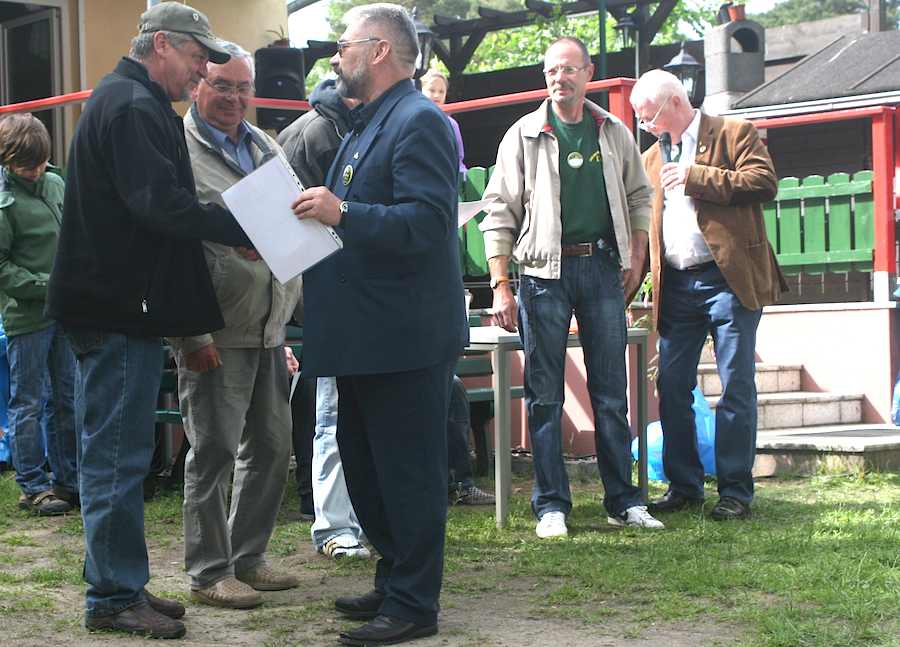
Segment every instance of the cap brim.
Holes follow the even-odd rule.
[[[208,50],[208,56],[210,61],[216,64],[222,64],[226,63],[230,60],[231,56],[224,48],[221,42],[215,39],[196,34],[191,34],[198,42]]]

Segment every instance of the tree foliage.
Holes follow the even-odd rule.
[[[539,63],[548,45],[561,36],[575,36],[584,41],[593,55],[599,48],[599,22],[597,12],[578,16],[555,15],[548,18],[538,17],[533,24],[514,29],[489,32],[479,46],[465,71],[471,73],[525,66]],[[679,2],[654,39],[653,44],[663,44],[694,38],[703,33],[713,22],[720,0],[685,0]],[[417,9],[417,16],[426,24],[431,25],[435,14],[468,18],[476,17],[478,6],[510,11],[524,9],[524,0],[496,0],[488,3],[475,0],[399,0],[399,4]],[[342,31],[341,18],[351,7],[367,3],[363,0],[333,0],[329,7],[329,22],[333,31],[332,37],[337,38]],[[607,51],[617,51],[622,45],[620,36],[615,29],[615,19],[608,15],[605,27]],[[329,68],[320,62],[311,75],[318,80]],[[657,7],[655,3],[649,6],[650,13]]]
[[[766,27],[774,27],[818,20],[835,16],[865,12],[869,6],[866,0],[785,0],[764,13],[756,14],[750,17]],[[896,28],[900,14],[900,0],[886,0],[887,21]]]

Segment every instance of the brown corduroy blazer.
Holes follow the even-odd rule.
[[[701,114],[695,160],[688,173],[684,193],[695,200],[699,228],[718,266],[731,289],[746,308],[756,310],[775,302],[787,287],[766,234],[762,211],[762,203],[773,199],[777,192],[777,178],[772,161],[754,126],[748,120],[718,117]],[[665,262],[662,233],[663,192],[660,186],[659,173],[662,163],[658,142],[643,153],[643,162],[654,191],[649,239],[650,257],[653,286],[653,323],[657,324],[662,300],[665,296],[662,269]]]

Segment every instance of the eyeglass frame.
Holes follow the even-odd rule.
[[[544,77],[552,77],[561,72],[564,75],[568,76],[573,75],[588,68],[591,64],[589,63],[583,66],[561,65],[554,66],[553,68],[543,70]]]
[[[673,95],[674,94],[669,94],[660,106],[650,121],[645,121],[641,119],[638,120],[638,128],[644,132],[650,133],[652,128],[656,126],[656,121],[664,108]]]
[[[371,42],[375,42],[383,40],[383,39],[375,37],[369,37],[365,38],[348,40],[340,40],[336,41],[337,51],[337,55],[342,58],[342,53],[345,48],[351,45],[364,43]]]
[[[228,84],[227,90],[217,86],[218,81],[214,82],[211,82],[204,76],[203,81],[218,94],[225,96],[230,96],[235,95],[239,97],[248,98],[253,94],[255,88],[253,83],[249,83],[243,92],[240,85]]]

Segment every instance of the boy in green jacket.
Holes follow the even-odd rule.
[[[47,131],[41,122],[30,114],[14,114],[0,120],[0,311],[8,338],[8,355],[10,367],[9,434],[13,465],[16,471],[16,480],[22,490],[19,506],[41,515],[56,515],[70,511],[77,497],[76,439],[73,405],[75,358],[59,324],[43,316],[48,278],[55,257],[62,215],[64,183],[59,174],[47,172],[51,145]],[[45,383],[49,385],[50,400],[44,403]],[[48,459],[52,476],[44,469]],[[42,421],[46,430],[46,443],[42,429]]]

